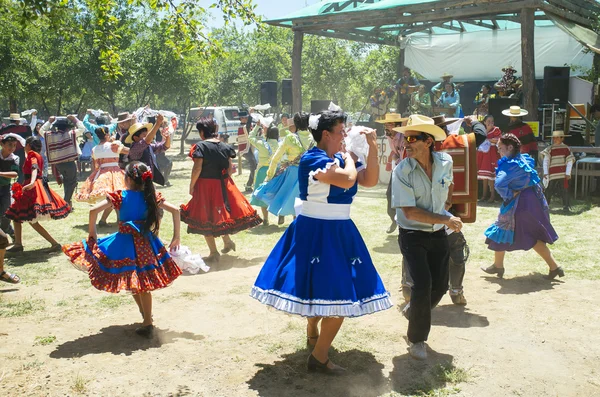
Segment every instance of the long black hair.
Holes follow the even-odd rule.
[[[34,152],[39,153],[41,152],[42,146],[41,140],[36,136],[31,136],[27,138],[26,139],[26,146],[28,143],[30,147]]]
[[[144,179],[144,174],[150,171],[149,167],[145,164],[139,161],[135,161],[128,164],[125,169],[125,173],[134,183],[137,189],[141,191],[143,190],[144,198],[148,208],[148,212],[145,224],[144,229],[155,234],[159,231],[159,227],[158,206],[156,200],[156,194],[151,175],[149,178],[147,173]]]
[[[296,132],[300,131],[304,131],[308,130],[308,126],[309,114],[304,112],[299,112],[294,115],[293,120],[296,128]]]

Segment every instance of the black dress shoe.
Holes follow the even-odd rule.
[[[307,370],[310,372],[320,372],[327,375],[336,376],[347,374],[347,370],[345,368],[338,366],[334,364],[334,368],[329,368],[328,365],[330,360],[329,359],[324,363],[319,362],[312,354],[308,357],[307,364]]]
[[[139,327],[134,331],[139,335],[148,338],[148,339],[152,338],[154,329],[153,325],[148,325],[146,326]]]
[[[497,276],[502,279],[505,271],[504,267],[500,268],[496,267],[493,263],[492,265],[486,268],[482,267],[480,269],[489,274],[497,274]]]
[[[557,276],[562,277],[566,276],[565,275],[564,270],[561,268],[563,267],[557,267],[556,269],[549,271],[547,278],[551,280],[555,279]]]

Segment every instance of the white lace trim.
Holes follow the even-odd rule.
[[[304,300],[289,294],[284,293],[276,290],[263,290],[255,286],[251,290],[250,296],[264,304],[285,312],[306,317],[356,317],[388,309],[393,306],[388,292],[370,297],[357,302],[347,300],[333,301],[316,299],[314,300]]]
[[[309,184],[313,185],[314,184],[319,184],[322,183],[313,177],[319,173],[325,173],[334,165],[340,166],[339,158],[335,158],[332,162],[327,163],[324,168],[322,168],[315,170],[309,172]]]

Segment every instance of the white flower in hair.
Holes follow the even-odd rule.
[[[309,117],[309,127],[313,130],[317,130],[319,122],[321,115],[314,115],[314,114]]]
[[[341,112],[342,110],[342,108],[332,102],[331,101],[328,107],[329,112],[330,111],[334,111]]]

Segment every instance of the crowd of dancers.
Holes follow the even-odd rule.
[[[338,107],[316,114],[296,113],[280,128],[262,117],[253,126],[249,113],[240,114],[240,135],[246,135],[249,153],[258,153],[257,170],[251,183],[252,197],[248,201],[233,181],[234,160],[240,153],[219,138],[214,118],[202,118],[196,124],[201,140],[189,150],[193,162],[189,187],[190,201],[177,207],[154,190],[154,183],[166,184],[155,157],[170,147],[171,129],[161,113],[152,122],[142,121],[129,114],[120,114],[114,125],[92,124],[94,170],[74,197],[94,205],[90,211],[88,236],[81,241],[60,246],[38,222],[44,219],[63,219],[71,212],[71,190],[67,191],[66,180],[71,171],[71,164],[58,171],[66,190],[64,198],[52,191],[45,178],[41,139],[45,140],[46,157],[51,164],[73,163],[71,148],[64,143],[86,129],[76,117],[48,119],[38,134],[24,140],[23,185],[11,182],[18,174],[19,160],[13,153],[21,138],[14,134],[3,135],[0,189],[3,216],[0,234],[0,259],[8,245],[9,221],[14,223],[13,253],[23,251],[22,224],[26,221],[51,244],[50,251],[62,250],[76,267],[87,272],[94,288],[113,293],[131,291],[143,320],[136,334],[153,337],[152,291],[168,286],[182,273],[169,252],[180,247],[180,221],[186,222],[188,233],[204,235],[209,251],[205,261],[217,264],[221,255],[237,249],[230,235],[269,222],[269,213],[279,217],[290,216],[294,218],[266,259],[251,290],[251,296],[262,303],[282,311],[307,318],[307,344],[311,349],[306,369],[336,375],[346,371],[329,360],[329,349],[345,318],[375,313],[392,307],[390,295],[377,272],[366,245],[350,216],[350,208],[359,186],[374,187],[380,178],[376,130],[360,127],[355,141],[365,143],[362,155],[346,150],[347,141],[346,115]],[[453,197],[454,176],[451,149],[461,144],[463,135],[451,134],[446,126],[457,121],[414,114],[407,117],[391,113],[381,120],[392,145],[392,176],[388,192],[388,212],[393,222],[387,232],[399,229],[398,241],[403,257],[403,314],[408,320],[409,353],[416,359],[427,359],[426,343],[431,327],[431,311],[449,289],[454,304],[466,305],[462,284],[468,247]],[[488,190],[497,192],[503,201],[497,221],[485,231],[486,243],[494,253],[493,264],[482,271],[503,277],[505,252],[534,249],[549,265],[549,279],[565,275],[548,248],[558,237],[550,222],[546,199],[531,157],[523,152],[524,145],[514,133],[500,134],[489,117],[483,122],[467,117],[461,127],[474,145],[484,148],[490,164],[479,171],[495,183]],[[118,232],[98,238],[96,220],[102,212],[100,223],[106,223],[111,210],[117,211]],[[173,218],[173,237],[167,248],[157,236],[165,209]],[[2,281],[17,283],[19,278],[2,270]],[[510,108],[507,113],[516,117],[522,110]],[[223,249],[218,250],[216,237],[223,239]],[[163,140],[155,141],[160,130]],[[261,208],[262,217],[253,206]]]

